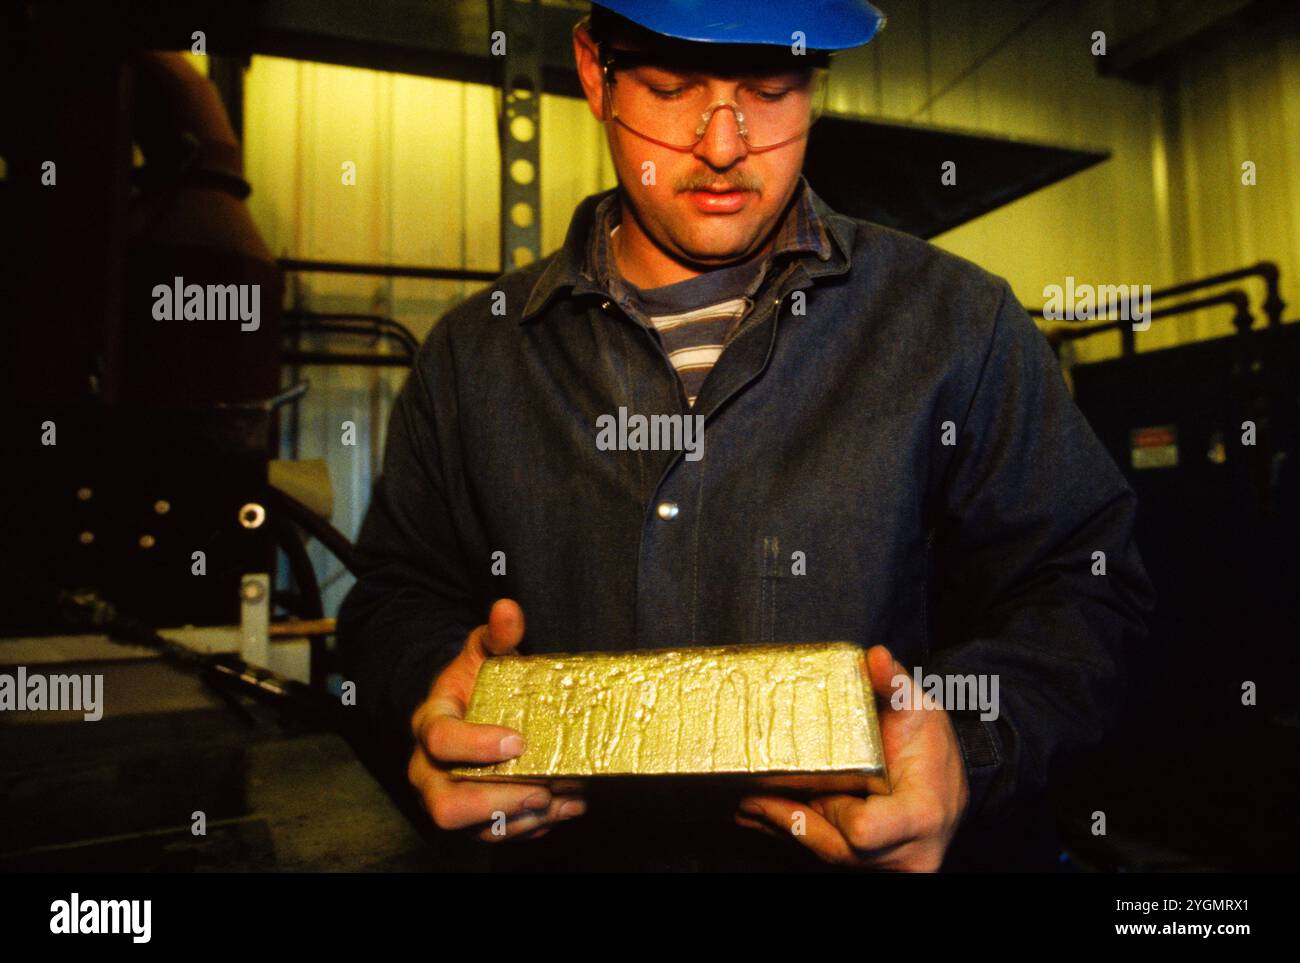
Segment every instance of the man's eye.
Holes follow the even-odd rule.
[[[680,97],[685,90],[685,87],[678,86],[678,87],[667,88],[651,86],[650,90],[658,99],[671,100]]]
[[[785,88],[781,89],[756,89],[753,92],[758,99],[764,102],[775,103],[779,102],[788,96],[791,92],[790,88]]]

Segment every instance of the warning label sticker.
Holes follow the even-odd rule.
[[[1177,429],[1175,425],[1162,425],[1135,429],[1130,432],[1130,441],[1132,466],[1135,470],[1176,467],[1178,463]]]

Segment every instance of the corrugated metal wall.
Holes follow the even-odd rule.
[[[1133,2],[991,4],[977,0],[880,0],[891,21],[876,43],[838,58],[830,96],[832,109],[1112,151],[1112,160],[948,233],[936,242],[1008,278],[1024,303],[1040,304],[1043,287],[1073,275],[1079,282],[1163,285],[1269,258],[1280,261],[1289,302],[1300,301],[1296,227],[1300,220],[1300,182],[1294,164],[1300,136],[1300,41],[1261,31],[1228,35],[1213,50],[1185,63],[1165,85],[1145,86],[1098,77],[1090,47],[1093,30],[1105,30],[1111,41],[1133,18]],[[497,268],[498,172],[494,90],[472,85],[256,57],[247,76],[245,152],[253,215],[272,250],[281,256],[490,269]],[[354,536],[367,503],[393,394],[404,376],[400,369],[309,368],[302,373],[313,383],[287,456],[328,459],[335,488],[335,525]],[[560,246],[577,201],[615,182],[601,130],[582,101],[544,97],[541,130],[544,251]],[[390,314],[422,334],[476,284],[301,274],[289,290],[300,308]],[[1225,312],[1207,312],[1139,334],[1140,351],[1230,331]],[[314,555],[332,612],[349,583],[323,553]],[[1117,337],[1092,339],[1079,346],[1079,361],[1108,356],[1118,350]],[[1257,163],[1258,187],[1242,186],[1239,167],[1247,159]],[[343,421],[358,425],[357,447],[340,444]],[[341,177],[346,161],[356,163],[355,187]]]

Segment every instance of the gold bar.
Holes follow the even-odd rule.
[[[523,734],[527,746],[521,757],[500,764],[454,768],[453,775],[473,780],[542,782],[649,776],[736,776],[764,787],[832,791],[890,791],[875,702],[867,674],[865,650],[850,642],[831,642],[502,657],[490,658],[482,665],[466,716],[467,721],[511,727]]]

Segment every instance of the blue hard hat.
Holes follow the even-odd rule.
[[[869,42],[886,22],[885,14],[866,0],[599,0],[599,5],[655,33],[687,41],[732,44],[775,44],[790,47],[796,31],[802,31],[804,47],[811,50],[837,50],[860,46]]]

